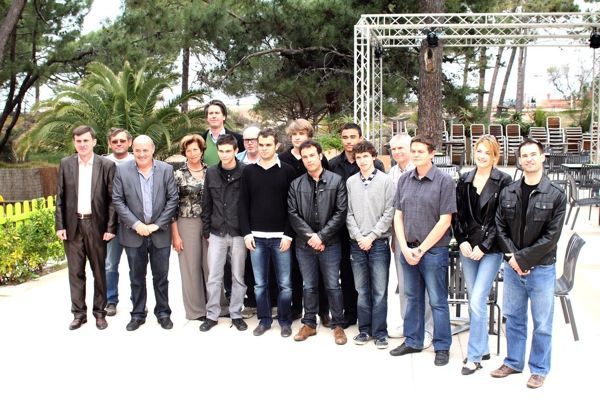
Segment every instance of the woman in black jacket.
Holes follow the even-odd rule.
[[[481,361],[484,356],[489,356],[487,325],[487,297],[502,261],[502,254],[496,244],[496,234],[495,217],[500,191],[511,182],[511,177],[495,168],[499,158],[499,145],[492,135],[484,135],[474,144],[476,169],[462,175],[457,186],[457,203],[458,211],[453,217],[453,230],[460,248],[460,259],[469,297],[470,331],[467,357],[461,372],[464,375],[469,375],[482,368]]]

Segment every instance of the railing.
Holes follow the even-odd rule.
[[[32,211],[43,208],[54,209],[55,207],[55,200],[54,196],[49,196],[46,198],[41,198],[8,204],[4,205],[0,205],[0,226],[9,223],[15,223],[18,225],[30,218]]]

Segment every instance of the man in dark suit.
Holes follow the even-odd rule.
[[[85,263],[89,260],[94,279],[93,314],[96,319],[97,329],[106,329],[106,281],[105,270],[106,242],[115,237],[117,217],[111,201],[113,176],[115,172],[115,166],[113,162],[94,154],[93,149],[96,144],[96,135],[93,129],[87,126],[79,126],[73,130],[73,141],[77,154],[62,159],[59,170],[55,216],[56,234],[64,243],[68,264],[73,320],[69,326],[70,330],[77,329],[87,322],[86,289]]]
[[[241,152],[245,150],[243,138],[239,133],[231,131],[225,128],[224,124],[227,117],[227,109],[224,103],[219,100],[211,100],[204,108],[204,110],[209,128],[207,131],[202,134],[207,146],[203,156],[204,158],[204,162],[209,166],[217,165],[219,160],[216,143],[219,137],[226,134],[232,135],[236,139],[238,147],[238,151]]]
[[[171,310],[168,303],[168,277],[171,236],[170,222],[176,212],[178,204],[178,193],[173,174],[173,169],[169,164],[153,159],[155,147],[151,138],[145,135],[140,135],[133,142],[134,160],[119,165],[115,174],[113,189],[113,202],[119,217],[119,239],[126,252],[130,270],[131,296],[133,304],[131,319],[126,328],[129,332],[135,330],[146,321],[146,275],[148,258],[151,266],[156,304],[154,312],[162,328],[170,330],[173,326],[170,318]]]

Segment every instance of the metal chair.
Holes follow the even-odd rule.
[[[515,159],[515,164],[517,164],[518,155],[516,153],[519,146],[523,141],[523,138],[521,134],[521,129],[519,124],[508,124],[506,127],[506,161],[505,166],[507,165],[509,157],[512,155]]]
[[[564,127],[565,138],[567,143],[567,153],[580,153],[583,149],[583,133],[581,127]]]
[[[563,275],[556,280],[554,295],[560,299],[561,304],[566,324],[571,324],[574,340],[578,342],[579,338],[574,316],[571,301],[569,295],[574,285],[576,264],[581,249],[586,242],[576,233],[573,233],[568,243],[563,266]]]
[[[475,165],[474,164],[475,144],[479,138],[485,134],[485,128],[483,124],[471,124],[470,129],[471,136],[470,141],[470,159],[471,165]]]
[[[533,139],[537,140],[543,144],[543,145],[545,149],[548,145],[549,140],[548,136],[548,132],[546,128],[544,127],[530,127],[529,130],[529,134],[528,136]]]
[[[466,143],[465,129],[463,124],[452,124],[450,134],[450,140],[458,143],[452,144],[452,152],[451,156],[458,155],[460,158],[459,164],[461,168],[465,165],[466,159]]]
[[[569,210],[565,221],[565,225],[567,225],[570,218],[571,212],[573,208],[577,208],[571,227],[571,230],[573,230],[577,219],[580,207],[590,206],[600,206],[600,197],[579,198],[579,188],[576,182],[574,177],[569,173],[564,173],[567,179],[569,184]]]

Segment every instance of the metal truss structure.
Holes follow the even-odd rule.
[[[600,30],[600,13],[480,13],[458,14],[400,14],[362,15],[354,29],[354,119],[361,127],[365,136],[371,140],[372,134],[377,134],[381,148],[383,121],[382,109],[383,99],[383,49],[409,47],[419,48],[429,32],[434,32],[444,47],[589,47],[590,33]],[[592,121],[590,130],[591,136],[591,159],[598,163],[599,130],[591,127],[600,126],[600,59],[595,50],[590,49],[590,54],[594,64],[593,76]]]

